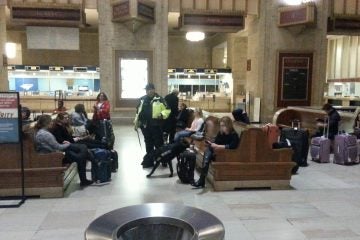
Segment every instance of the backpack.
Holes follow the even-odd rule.
[[[105,149],[95,148],[96,149],[91,149],[92,154],[93,152],[94,159],[92,163],[91,173],[93,182],[102,183],[111,181],[111,164],[112,160],[110,151]]]
[[[194,174],[196,159],[196,154],[193,152],[187,150],[179,155],[177,166],[177,173],[179,178],[182,183],[188,184],[194,182]]]

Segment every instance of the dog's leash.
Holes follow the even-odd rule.
[[[139,134],[138,129],[134,130],[137,132],[137,135],[140,147],[142,149],[141,141],[140,138]]]

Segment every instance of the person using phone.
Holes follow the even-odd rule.
[[[220,130],[216,137],[214,142],[207,140],[205,141],[208,145],[205,151],[202,164],[201,173],[199,180],[191,184],[193,186],[199,188],[205,188],[205,179],[208,173],[210,163],[215,159],[214,149],[234,149],[238,147],[239,141],[239,137],[237,133],[234,129],[231,118],[227,117],[220,118]]]

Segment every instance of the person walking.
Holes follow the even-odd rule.
[[[154,163],[151,158],[147,158],[154,150],[156,148],[160,148],[163,144],[163,135],[162,127],[163,121],[169,117],[171,110],[167,108],[165,100],[159,95],[155,91],[155,87],[153,83],[148,83],[145,88],[147,94],[139,99],[139,103],[136,109],[136,114],[134,123],[135,125],[135,130],[140,128],[144,137],[145,144],[146,150],[146,155],[144,156],[144,160],[142,164],[144,168],[152,167]]]

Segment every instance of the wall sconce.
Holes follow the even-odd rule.
[[[12,59],[16,57],[16,43],[8,42],[5,45],[5,53],[7,57],[7,58]]]
[[[190,41],[197,41],[195,42],[199,41],[204,40],[205,36],[205,33],[203,32],[187,32],[186,35],[186,39]]]

